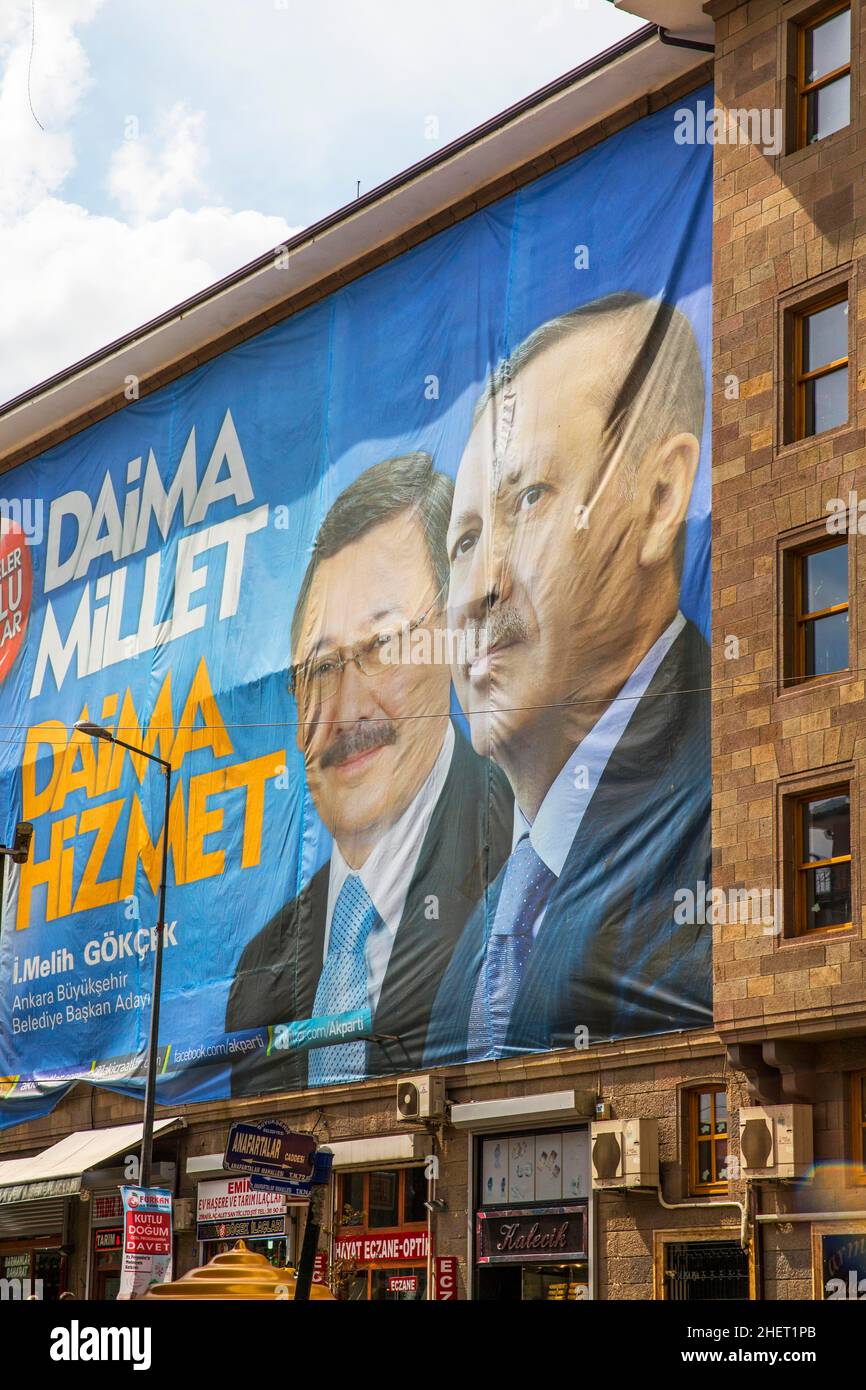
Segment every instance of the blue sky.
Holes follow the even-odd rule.
[[[31,0],[3,0],[0,9],[0,324],[0,400],[5,400],[199,289],[313,221],[372,187],[642,24],[602,0],[448,0],[410,5],[401,0],[115,0],[35,0],[36,30],[31,62]]]

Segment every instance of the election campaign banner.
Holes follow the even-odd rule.
[[[709,568],[712,147],[677,141],[678,119],[705,91],[648,115],[570,161],[4,474],[0,562],[0,833],[8,845],[19,819],[35,827],[28,862],[7,865],[0,939],[0,1125],[45,1113],[76,1082],[140,1094],[144,1084],[163,838],[168,844],[167,914],[158,1055],[158,1098],[163,1105],[299,1089],[710,1023],[710,923],[693,906],[709,882]],[[166,825],[161,769],[114,738],[171,762],[173,791]],[[74,729],[96,723],[107,738]]]

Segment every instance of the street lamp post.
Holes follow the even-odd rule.
[[[108,729],[87,721],[79,721],[73,727],[79,733],[116,744],[159,765],[165,777],[165,806],[162,845],[161,878],[160,882],[156,949],[154,955],[151,1014],[146,1072],[143,1129],[140,1159],[139,1186],[146,1187],[150,1186],[151,1172],[158,1047],[159,1020],[165,921],[169,822],[171,795],[171,767],[170,762],[119,738]]]

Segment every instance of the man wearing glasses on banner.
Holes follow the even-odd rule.
[[[503,775],[475,753],[450,718],[450,666],[441,640],[449,565],[445,543],[454,487],[425,454],[413,454],[372,466],[338,497],[321,527],[299,593],[292,624],[293,684],[309,795],[334,841],[331,856],[300,893],[261,930],[241,955],[226,1011],[228,1032],[369,1011],[371,1036],[305,1049],[294,1047],[249,1055],[233,1064],[233,1094],[333,1084],[420,1066],[432,1002],[466,920],[508,855],[512,801]]]

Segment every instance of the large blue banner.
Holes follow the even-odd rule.
[[[0,942],[0,1115],[6,1124],[41,1112],[78,1079],[135,1092],[143,1086],[165,816],[162,770],[123,742],[170,762],[172,773],[158,1099],[165,1103],[303,1087],[707,1023],[710,1019],[709,931],[675,910],[675,895],[709,879],[709,471],[711,146],[676,143],[675,107],[665,108],[348,286],[7,474],[0,555],[0,766],[5,844],[21,819],[36,831],[27,864],[7,865]],[[108,730],[106,739],[73,730],[82,720]]]

